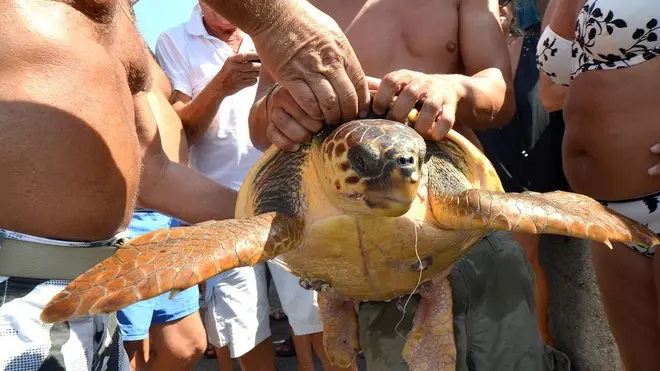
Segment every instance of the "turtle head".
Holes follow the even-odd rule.
[[[417,195],[426,148],[424,139],[411,128],[398,122],[380,119],[350,121],[338,127],[324,139],[319,149],[322,162],[320,177],[323,181],[326,192],[336,205],[346,211],[363,215],[400,216],[408,211]]]

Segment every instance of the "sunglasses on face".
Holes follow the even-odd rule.
[[[505,7],[510,4],[511,0],[499,0],[499,6],[501,7]]]

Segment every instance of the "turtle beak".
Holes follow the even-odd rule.
[[[418,156],[411,153],[404,153],[397,155],[394,159],[394,165],[392,169],[391,179],[393,183],[392,186],[392,192],[399,195],[399,198],[411,202],[416,198],[420,176],[420,162]]]
[[[367,192],[367,201],[370,207],[377,209],[385,215],[395,217],[405,214],[410,208],[413,202],[416,198],[420,179],[420,162],[418,156],[412,153],[401,153],[394,157],[385,168],[389,170],[389,174],[381,177],[377,185]]]
[[[419,179],[419,162],[417,157],[412,154],[405,153],[397,156],[394,158],[395,165],[393,169],[393,178],[397,178],[402,181],[407,183],[416,184]]]

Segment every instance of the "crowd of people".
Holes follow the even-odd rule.
[[[11,0],[0,5],[0,142],[0,164],[3,175],[0,193],[0,366],[7,371],[60,370],[193,370],[202,356],[217,358],[220,371],[232,371],[236,360],[243,371],[275,371],[277,352],[295,354],[299,370],[314,370],[314,353],[327,371],[357,370],[357,359],[346,369],[333,364],[323,345],[323,330],[316,291],[301,287],[298,278],[273,261],[227,271],[171,297],[169,292],[122,309],[114,315],[90,316],[48,326],[39,320],[40,309],[72,279],[113,252],[120,241],[159,229],[233,217],[237,192],[252,165],[270,145],[294,152],[324,126],[365,116],[373,99],[373,111],[400,122],[421,101],[416,131],[439,141],[452,129],[469,139],[490,158],[507,192],[566,190],[584,194],[658,232],[660,130],[651,118],[656,114],[660,71],[660,5],[648,0],[473,0],[405,2],[396,0],[311,1],[265,0],[240,1],[200,0],[187,21],[160,34],[153,53],[135,27],[134,0]],[[457,371],[571,370],[571,360],[556,348],[548,323],[548,280],[538,257],[542,236],[500,231],[489,234],[455,265],[451,272]],[[593,242],[592,256],[604,308],[625,371],[645,371],[660,368],[659,275],[655,270],[653,249],[616,244],[613,250]],[[400,356],[421,297],[417,294],[387,302],[362,302],[358,307],[360,349],[369,370],[406,371],[409,365]],[[272,346],[268,287],[275,287],[292,336],[278,350]],[[395,94],[397,103],[386,111]]]

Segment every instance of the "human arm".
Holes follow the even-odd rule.
[[[421,134],[428,134],[435,139],[441,139],[453,126],[455,122],[460,122],[469,128],[478,129],[500,126],[508,122],[515,112],[515,104],[513,92],[513,82],[509,55],[499,23],[498,0],[463,0],[459,9],[459,48],[463,61],[465,74],[441,74],[429,75],[407,70],[394,71],[383,78],[374,98],[374,111],[379,114],[385,112],[389,103],[400,89],[398,97],[388,114],[388,118],[399,121],[404,119],[417,102],[423,99],[423,104],[415,127]]]
[[[185,93],[175,89],[170,100],[174,108],[181,119],[189,142],[193,145],[196,140],[208,130],[223,100],[228,96],[232,95],[241,90],[256,83],[261,63],[257,61],[258,57],[256,53],[242,53],[231,56],[227,59],[220,70],[202,90],[197,96],[193,98]]]
[[[304,0],[205,0],[206,3],[231,22],[250,35],[264,64],[278,83],[288,90],[296,102],[311,117],[331,123],[350,120],[360,114],[367,115],[370,101],[366,80],[361,67],[346,37],[334,20]]]
[[[139,93],[134,96],[135,108],[136,128],[142,152],[142,171],[138,196],[139,205],[159,211],[190,223],[233,218],[237,193],[236,192],[208,178],[202,174],[184,165],[170,161],[163,149],[157,124],[151,110],[145,93]]]
[[[513,79],[509,54],[505,41],[502,37],[499,22],[499,2],[495,0],[463,0],[459,9],[459,47],[465,70],[465,75],[453,75],[465,89],[465,96],[458,102],[457,119],[470,128],[478,129],[501,126],[509,122],[515,112],[515,99],[513,89]]]
[[[162,33],[157,40],[155,54],[156,58],[170,80],[173,92],[169,99],[180,118],[183,124],[186,136],[191,145],[208,130],[223,100],[227,97],[255,83],[261,66],[257,54],[253,52],[236,54],[231,56],[225,61],[220,70],[198,94],[193,98],[193,88],[189,77],[190,67],[181,52],[183,40],[176,30]]]

